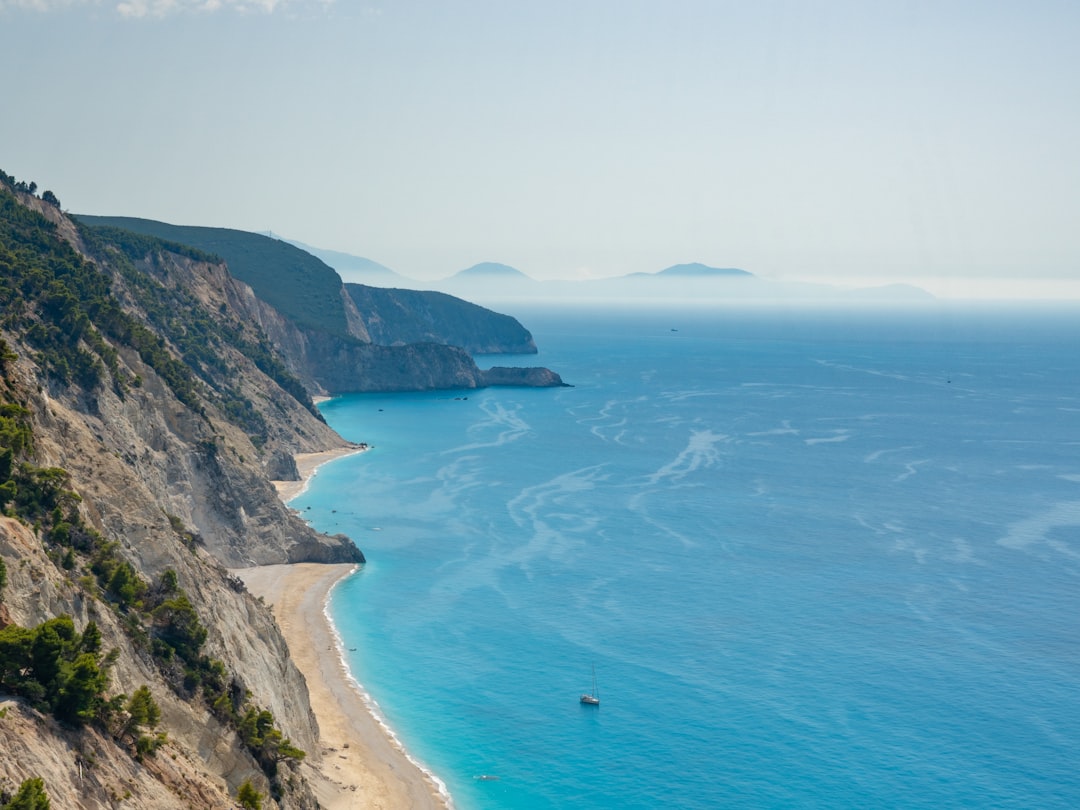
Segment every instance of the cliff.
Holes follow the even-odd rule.
[[[246,314],[252,291],[210,257],[156,243],[116,242],[80,229],[56,208],[0,182],[0,508],[0,796],[10,796],[26,779],[41,778],[54,807],[228,808],[245,781],[263,796],[263,807],[314,808],[308,777],[319,764],[318,733],[303,681],[267,607],[252,597],[225,567],[288,561],[362,562],[363,556],[347,538],[317,534],[280,503],[266,475],[293,454],[347,445],[319,418],[306,391]],[[159,717],[142,716],[131,698],[146,685]]]
[[[216,808],[234,806],[240,790],[260,795],[263,808],[316,808],[314,785],[326,785],[332,764],[324,763],[308,692],[267,605],[252,597],[228,568],[295,562],[362,563],[365,557],[347,537],[318,534],[281,503],[269,480],[297,477],[294,455],[350,446],[323,422],[311,396],[327,392],[562,385],[557,373],[537,368],[478,369],[467,350],[447,343],[458,339],[473,349],[536,349],[518,322],[442,297],[375,295],[361,308],[332,271],[307,272],[260,241],[221,230],[211,235],[244,267],[239,274],[215,251],[158,236],[73,220],[0,171],[0,804],[41,784],[55,807]]]
[[[195,249],[197,257],[209,262],[219,258],[232,278],[242,285],[242,298],[231,301],[244,318],[257,324],[294,375],[310,390],[322,394],[353,392],[475,388],[490,385],[562,385],[557,373],[522,372],[513,383],[495,382],[478,368],[468,354],[537,353],[531,334],[515,319],[442,293],[384,289],[342,283],[335,271],[316,258],[291,244],[262,235],[227,229],[175,225],[137,218],[78,215],[77,219],[88,232],[104,233],[113,240],[124,239],[123,232],[170,241],[176,250]]]
[[[530,333],[514,318],[440,292],[380,288],[361,284],[346,283],[345,288],[359,312],[363,313],[366,327],[373,342],[383,345],[393,345],[434,342],[460,347],[473,354],[536,354],[537,348]]]

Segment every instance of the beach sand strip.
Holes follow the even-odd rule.
[[[288,646],[293,662],[304,676],[320,734],[318,756],[309,756],[302,765],[323,810],[356,810],[371,808],[382,810],[446,810],[451,806],[430,777],[416,765],[374,716],[345,669],[333,630],[325,612],[328,595],[335,584],[354,570],[355,565],[297,564],[265,566],[234,570],[254,596],[262,598],[270,607]],[[302,493],[320,465],[368,449],[366,445],[351,445],[324,452],[300,454],[295,457],[301,481],[273,481],[282,500],[286,502]]]
[[[327,597],[334,584],[354,570],[351,564],[332,565],[304,563],[234,570],[252,594],[265,600],[271,608],[290,650],[291,657],[307,681],[311,705],[320,729],[320,756],[312,757],[307,775],[324,810],[344,810],[348,808],[378,808],[385,810],[416,808],[446,809],[447,805],[432,782],[387,733],[372,714],[355,686],[350,682],[339,655],[334,635],[324,612]]]

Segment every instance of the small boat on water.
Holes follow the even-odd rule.
[[[596,680],[595,667],[593,667],[592,675],[593,685],[591,693],[582,694],[580,697],[580,704],[599,706],[600,702],[599,693]]]

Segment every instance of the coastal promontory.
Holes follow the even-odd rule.
[[[304,277],[258,253],[268,245],[240,238],[250,255],[225,259],[238,240],[212,245],[72,219],[49,197],[0,172],[0,657],[0,804],[21,796],[47,796],[53,807],[222,808],[242,801],[291,810],[316,809],[332,773],[306,686],[267,603],[254,597],[232,570],[293,562],[362,564],[364,556],[348,537],[317,533],[282,502],[270,479],[296,475],[295,456],[358,449],[327,427],[313,397],[350,390],[413,390],[491,385],[559,385],[559,376],[545,369],[479,370],[467,350],[449,342],[468,333],[467,313],[489,318],[453,302],[398,301],[361,309],[329,268]],[[525,330],[497,318],[473,331],[474,350],[508,340],[516,352],[532,343]],[[416,309],[401,338],[383,346],[395,317],[381,306]],[[406,333],[423,322],[425,340],[412,342]]]

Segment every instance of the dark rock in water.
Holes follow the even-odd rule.
[[[494,367],[481,372],[483,385],[490,386],[560,387],[571,387],[561,379],[560,375],[544,367]]]

